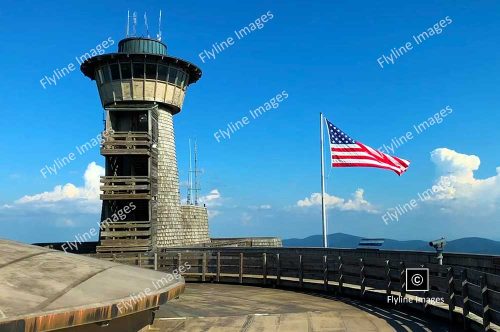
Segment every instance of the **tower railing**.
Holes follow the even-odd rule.
[[[115,132],[104,137],[101,147],[101,154],[105,156],[108,155],[151,155],[152,139],[150,134],[145,132],[144,133],[138,132]]]
[[[122,199],[126,200],[135,199],[150,199],[150,189],[151,191],[150,178],[147,176],[102,176],[100,180],[102,193],[100,196],[101,200],[118,200]]]
[[[466,267],[457,265],[440,265],[431,262],[431,253],[385,251],[371,251],[339,249],[292,248],[165,248],[154,252],[144,253],[123,253],[97,257],[123,263],[137,265],[166,272],[179,271],[187,281],[231,283],[293,289],[326,293],[330,295],[357,297],[361,299],[379,300],[391,305],[406,306],[463,324],[465,330],[487,331],[500,329],[500,275],[479,270],[490,257],[494,263],[495,256],[477,256],[477,268]],[[429,290],[425,292],[406,291],[406,268],[423,268],[428,268],[430,273]],[[461,257],[465,264],[473,263],[474,255],[452,254],[454,262]]]
[[[123,221],[113,222],[107,223],[101,226],[101,239],[117,239],[119,238],[134,239],[151,235],[150,225],[150,221],[130,221]]]

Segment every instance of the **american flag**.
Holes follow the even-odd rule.
[[[347,135],[341,130],[326,119],[329,134],[332,163],[332,167],[373,167],[391,170],[400,175],[408,169],[410,162],[406,160],[393,156],[388,155],[374,149],[359,142],[355,141]]]

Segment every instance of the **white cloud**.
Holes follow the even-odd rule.
[[[260,205],[252,205],[248,206],[249,209],[254,210],[268,210],[272,209],[272,206],[269,204],[262,204]]]
[[[221,195],[218,189],[212,189],[207,195],[200,197],[199,201],[209,206],[217,206],[221,204]]]
[[[59,227],[75,227],[77,224],[72,219],[68,218],[63,218],[56,220],[55,225]]]
[[[220,193],[218,189],[212,189],[207,195],[199,197],[199,201],[207,206],[208,214],[209,218],[213,218],[222,213],[218,210],[213,208],[220,206],[221,204],[222,206],[222,198]]]
[[[211,219],[221,214],[221,212],[217,210],[207,209],[209,219]]]
[[[474,155],[470,155],[462,154],[450,149],[444,148],[438,148],[431,152],[431,160],[435,163],[441,173],[451,173],[456,176],[466,177],[469,178],[473,178],[473,172],[478,169],[480,165],[480,158]]]
[[[348,199],[340,198],[336,196],[325,194],[325,204],[327,208],[331,208],[346,211],[361,211],[371,213],[377,213],[376,208],[364,198],[364,189],[358,189],[353,193],[352,198]],[[321,193],[313,193],[310,197],[306,197],[305,199],[297,201],[296,206],[303,208],[314,206],[321,206]]]
[[[71,183],[55,186],[52,191],[48,191],[32,195],[26,195],[18,199],[12,204],[3,205],[2,209],[18,209],[27,210],[50,211],[57,214],[84,213],[99,213],[101,204],[99,199],[100,191],[100,176],[104,175],[104,168],[93,162],[88,165],[83,177],[84,179],[84,187],[79,187]]]
[[[476,178],[474,172],[478,170],[480,165],[480,158],[474,155],[466,155],[447,148],[438,148],[431,152],[431,161],[436,165],[439,175],[436,184],[444,181],[448,182],[446,190],[441,191],[433,197],[432,201],[438,201],[449,207],[454,211],[467,211],[473,213],[479,213],[490,212],[497,209],[500,198],[500,167],[496,168],[496,175],[483,179]]]

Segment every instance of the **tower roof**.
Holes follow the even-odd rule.
[[[185,60],[167,55],[167,48],[166,44],[154,39],[139,37],[134,37],[121,40],[118,45],[118,53],[114,53],[99,55],[90,58],[83,62],[80,68],[83,74],[95,81],[95,76],[96,68],[109,62],[124,61],[156,62],[166,64],[176,65],[187,71],[189,75],[189,80],[188,84],[194,83],[200,79],[202,72],[197,66]]]
[[[121,40],[118,45],[118,53],[137,53],[150,54],[167,55],[167,45],[158,40],[149,38],[136,37],[132,37]]]

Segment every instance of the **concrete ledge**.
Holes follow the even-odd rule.
[[[100,331],[137,331],[137,325],[151,323],[152,312],[161,305],[178,296],[184,291],[185,285],[182,277],[174,278],[168,274],[114,263],[78,255],[68,254],[44,248],[4,240],[0,240],[0,314],[0,331],[50,331],[83,326],[92,327],[100,325]],[[128,322],[126,330],[121,322]]]

